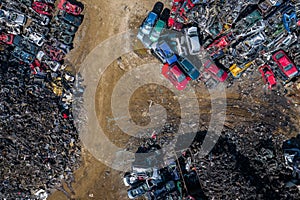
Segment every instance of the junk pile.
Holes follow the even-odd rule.
[[[206,132],[198,132],[192,144],[189,148],[178,152],[174,152],[174,159],[167,159],[164,164],[167,167],[161,167],[160,163],[156,163],[162,156],[160,151],[162,144],[160,138],[164,138],[164,133],[156,134],[150,138],[137,149],[135,161],[132,164],[132,168],[130,172],[126,172],[124,176],[124,184],[130,188],[127,190],[129,199],[134,199],[143,196],[148,200],[163,199],[175,200],[216,199],[297,199],[300,194],[300,173],[299,169],[300,151],[300,134],[295,138],[285,140],[283,136],[270,134],[275,131],[274,126],[262,123],[251,125],[246,128],[243,126],[236,127],[235,131],[229,130],[224,131],[211,152],[206,156],[200,156],[202,142],[206,136]],[[153,155],[149,156],[152,151]]]
[[[83,19],[81,14],[84,5],[74,0],[61,0],[56,4],[55,0],[37,0],[7,1],[1,1],[0,16],[1,27],[0,34],[0,55],[1,59],[0,68],[0,105],[1,109],[0,132],[0,163],[1,167],[0,190],[0,199],[46,199],[48,195],[56,189],[63,191],[70,197],[61,185],[65,181],[72,192],[73,190],[71,184],[74,180],[73,171],[79,167],[81,156],[81,149],[77,132],[73,122],[72,109],[73,93],[79,93],[79,90],[73,91],[75,80],[71,66],[64,61],[64,57],[73,47],[74,36]]]
[[[192,0],[172,0],[172,9],[165,8],[163,3],[157,2],[144,20],[140,27],[137,37],[148,50],[164,64],[161,73],[179,90],[185,89],[189,81],[200,82],[211,88],[217,87],[218,83],[240,78],[243,73],[250,69],[256,69],[261,73],[264,83],[270,89],[274,89],[276,85],[294,82],[300,74],[300,33],[299,4],[291,0],[283,1],[279,0],[231,1],[218,1],[210,0],[206,1]]]
[[[162,75],[166,78],[179,90],[184,90],[190,82],[197,84],[203,83],[210,88],[216,88],[220,83],[233,82],[251,69],[256,69],[261,73],[264,83],[270,90],[274,90],[276,85],[283,84],[286,88],[297,83],[297,79],[300,74],[300,59],[299,55],[300,45],[300,31],[299,4],[291,0],[284,1],[262,0],[247,1],[181,0],[172,0],[172,9],[164,8],[163,2],[157,2],[141,24],[137,37],[150,52],[164,64],[161,70]],[[299,137],[286,140],[285,136],[272,134],[275,130],[274,126],[260,122],[246,126],[235,126],[233,130],[225,129],[213,150],[205,157],[200,156],[202,142],[206,135],[206,131],[198,133],[194,141],[188,149],[174,153],[176,157],[163,163],[168,167],[160,168],[159,164],[154,163],[156,159],[145,159],[142,154],[152,152],[155,156],[162,157],[158,152],[161,147],[160,137],[164,138],[164,132],[157,134],[140,147],[136,153],[136,158],[132,165],[132,170],[124,175],[124,184],[130,187],[128,191],[128,197],[132,199],[143,196],[147,199],[270,199],[298,199],[300,195],[299,156]],[[154,167],[146,167],[145,162],[150,162]],[[149,144],[156,144],[155,147]]]

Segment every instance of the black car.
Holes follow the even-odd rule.
[[[152,12],[157,14],[159,17],[164,7],[164,4],[161,2],[156,2],[152,10]]]

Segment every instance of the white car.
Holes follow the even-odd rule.
[[[61,64],[59,62],[55,61],[48,59],[50,60],[45,60],[44,62],[52,71],[56,72],[61,66]]]
[[[28,34],[27,37],[29,40],[31,42],[37,45],[38,46],[42,46],[44,43],[44,36],[40,34],[35,32],[32,32]]]
[[[45,56],[45,53],[43,51],[39,51],[36,56],[36,59],[41,62],[42,61],[44,56]]]
[[[2,9],[0,9],[0,19],[2,20],[6,20],[9,15],[9,12]]]
[[[64,75],[64,79],[70,82],[74,82],[75,81],[75,77],[73,75],[66,73]]]
[[[188,47],[189,53],[192,55],[196,55],[200,53],[200,46],[199,37],[197,29],[197,27],[192,27],[188,28],[185,34],[186,36],[186,40]]]
[[[12,25],[18,26],[22,26],[25,25],[26,21],[26,16],[22,14],[20,14],[16,12],[10,11],[0,10],[0,19],[4,20],[8,23]]]
[[[26,19],[25,15],[13,12],[10,12],[9,17],[8,15],[8,20],[13,23],[17,25],[21,26],[25,25],[26,21]]]
[[[183,56],[183,57],[188,55],[187,49],[184,45],[185,41],[186,41],[184,36],[180,37],[175,38],[176,45],[176,49],[179,56]]]

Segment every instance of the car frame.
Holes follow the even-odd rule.
[[[26,36],[27,39],[31,42],[40,47],[44,44],[45,40],[44,36],[42,34],[35,32],[31,32],[29,33],[28,31],[28,34]]]
[[[52,14],[54,10],[54,6],[52,4],[46,3],[35,1],[34,1],[31,6],[34,11],[40,14],[45,15],[52,16]]]
[[[224,70],[216,66],[216,64],[209,59],[208,58],[204,64],[204,67],[205,71],[206,71],[211,74],[211,78],[212,77],[218,81],[221,82],[227,81],[226,80],[228,77],[228,73]]]
[[[32,19],[34,22],[43,26],[47,26],[50,22],[50,17],[46,15],[38,14],[40,13],[35,12],[35,15]]]
[[[76,15],[80,15],[82,13],[83,9],[83,5],[81,3],[74,0],[60,0],[57,7],[59,8],[57,9],[63,10],[70,14]]]
[[[27,20],[26,16],[22,14],[18,13],[14,11],[8,11],[1,9],[0,10],[1,14],[0,18],[5,19],[7,23],[10,23],[11,25],[18,26],[24,26]]]
[[[9,34],[2,32],[0,34],[0,43],[2,44],[6,44],[10,45],[14,43],[13,42],[15,36],[13,34]]]
[[[192,27],[188,28],[186,32],[185,31],[186,40],[188,48],[190,55],[196,55],[200,53],[200,44],[198,31],[197,27]]]
[[[68,23],[77,27],[79,27],[83,21],[83,16],[81,15],[75,15],[77,16],[67,13],[66,11],[62,11],[58,13],[60,14],[55,17],[55,18],[58,22],[61,19]]]
[[[27,64],[31,64],[34,61],[35,57],[35,56],[29,53],[28,53],[17,47],[13,50],[12,55],[12,56],[18,59],[18,60],[23,62]]]
[[[55,61],[59,61],[63,60],[66,54],[66,53],[62,51],[62,50],[55,47],[51,46],[47,44],[46,43],[43,47],[43,50],[46,55],[51,59]]]
[[[293,7],[289,7],[285,9],[282,13],[282,18],[283,24],[288,33],[289,33],[293,32],[291,31],[297,28],[297,24],[299,19],[297,19],[297,17],[295,9]]]
[[[35,55],[38,53],[39,49],[39,47],[32,43],[26,38],[22,38],[24,37],[17,35],[14,37],[13,44],[17,47],[18,47],[23,50],[25,50],[25,51]]]
[[[186,58],[180,57],[178,60],[178,62],[181,70],[182,68],[183,72],[193,80],[197,80],[199,78],[200,74],[199,70]]]
[[[129,199],[133,199],[144,195],[147,191],[148,193],[149,188],[147,183],[145,182],[144,182],[139,185],[128,190],[127,192]]]
[[[152,48],[154,54],[164,63],[168,63],[170,65],[177,61],[177,57],[170,47],[169,46],[166,41],[160,41],[162,42],[155,43],[153,44],[151,48]]]
[[[174,63],[171,65],[170,65],[167,63],[163,65],[161,72],[163,76],[167,79],[174,85],[176,89],[180,91],[185,89],[186,88],[188,83],[190,79],[190,78],[185,75],[181,70],[178,65],[178,63]]]
[[[277,84],[275,76],[270,66],[266,64],[263,65],[258,68],[258,69],[262,76],[263,82],[268,85],[268,89],[272,90],[273,87]]]
[[[272,55],[272,58],[276,63],[283,75],[283,78],[287,80],[288,79],[290,79],[298,75],[299,73],[299,71],[295,64],[294,64],[288,56],[283,50],[280,50],[276,52]],[[288,69],[285,68],[289,67],[288,68]]]
[[[149,35],[151,31],[155,25],[158,18],[158,15],[157,14],[153,12],[149,12],[149,13],[142,23],[142,25],[140,27],[140,31],[145,35]]]
[[[68,22],[60,21],[56,21],[51,28],[52,33],[53,32],[57,32],[58,33],[62,32],[66,34],[74,36],[78,29],[78,27],[72,25],[67,23]]]
[[[236,63],[231,66],[230,67],[229,69],[231,73],[234,78],[239,78],[244,71],[245,71],[254,64],[254,61],[250,61],[252,62],[248,62],[240,65],[236,64]]]
[[[166,23],[164,21],[160,20],[158,20],[151,32],[150,35],[150,40],[153,42],[157,42],[162,32],[166,25]]]

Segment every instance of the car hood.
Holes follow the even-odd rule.
[[[17,17],[15,21],[16,22],[22,24],[24,24],[26,19],[25,16],[21,15],[17,15]]]
[[[191,44],[194,50],[198,50],[196,51],[200,50],[200,45],[198,37],[191,37],[190,40],[191,40]]]

